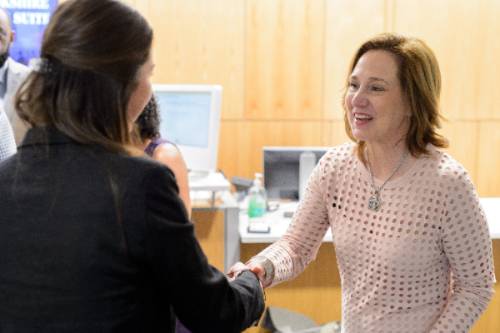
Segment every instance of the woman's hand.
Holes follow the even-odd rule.
[[[230,268],[227,274],[229,281],[232,281],[242,272],[246,270],[250,270],[250,267],[249,267],[241,262],[237,262]]]
[[[250,261],[245,264],[241,263],[243,262],[238,262],[232,266],[227,274],[228,277],[230,281],[234,280],[242,271],[248,270],[252,271],[258,278],[262,286],[264,286],[265,272],[264,267],[258,263],[257,263]]]

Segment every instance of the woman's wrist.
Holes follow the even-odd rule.
[[[275,274],[275,269],[274,265],[271,260],[266,257],[262,256],[257,256],[252,258],[251,258],[247,264],[248,266],[252,267],[253,265],[257,265],[261,267],[264,271],[264,273],[261,281],[263,286],[263,287],[267,287],[272,284]]]

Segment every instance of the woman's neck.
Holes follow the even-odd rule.
[[[396,178],[404,173],[410,163],[407,162],[411,159],[411,157],[407,148],[404,140],[400,140],[395,143],[386,144],[374,143],[366,143],[365,155],[368,166],[373,174],[374,177],[383,181],[390,177],[394,173],[392,178]]]

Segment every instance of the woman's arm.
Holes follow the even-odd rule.
[[[155,296],[159,304],[170,304],[183,324],[193,332],[203,332],[207,331],[232,333],[241,332],[257,320],[264,310],[263,293],[258,280],[252,273],[245,272],[232,282],[228,282],[225,276],[209,264],[194,234],[194,226],[188,220],[178,195],[176,194],[174,180],[170,173],[165,168],[156,168],[148,173],[143,182],[145,197],[141,202],[145,202],[145,239],[139,243],[143,246],[148,270],[146,275],[154,285]],[[128,233],[137,236],[136,232]]]
[[[188,176],[188,172],[186,164],[178,148],[173,145],[168,143],[165,143],[158,146],[154,151],[153,158],[158,161],[162,163],[171,169],[175,176],[177,184],[179,188],[179,194],[188,213],[189,218],[191,218],[191,203],[189,189]]]
[[[293,278],[302,272],[311,261],[315,258],[324,236],[329,226],[328,213],[324,197],[325,163],[326,159],[324,157],[315,168],[309,178],[305,196],[301,201],[289,227],[284,235],[275,243],[265,249],[247,263],[251,270],[258,275],[265,287]]]
[[[442,244],[452,272],[452,289],[447,303],[442,313],[432,328],[430,333],[447,332],[468,332],[474,323],[486,308],[492,296],[495,279],[494,275],[491,240],[485,216],[474,188],[467,174],[463,169],[455,173],[450,182],[445,186],[449,187],[447,202],[447,215],[442,228]]]

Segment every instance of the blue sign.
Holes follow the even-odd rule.
[[[15,32],[15,39],[10,48],[10,56],[17,61],[27,65],[30,59],[39,57],[42,39],[45,28],[48,23],[51,16],[58,4],[58,0],[0,0],[0,7],[4,9],[8,12],[12,27]]]

